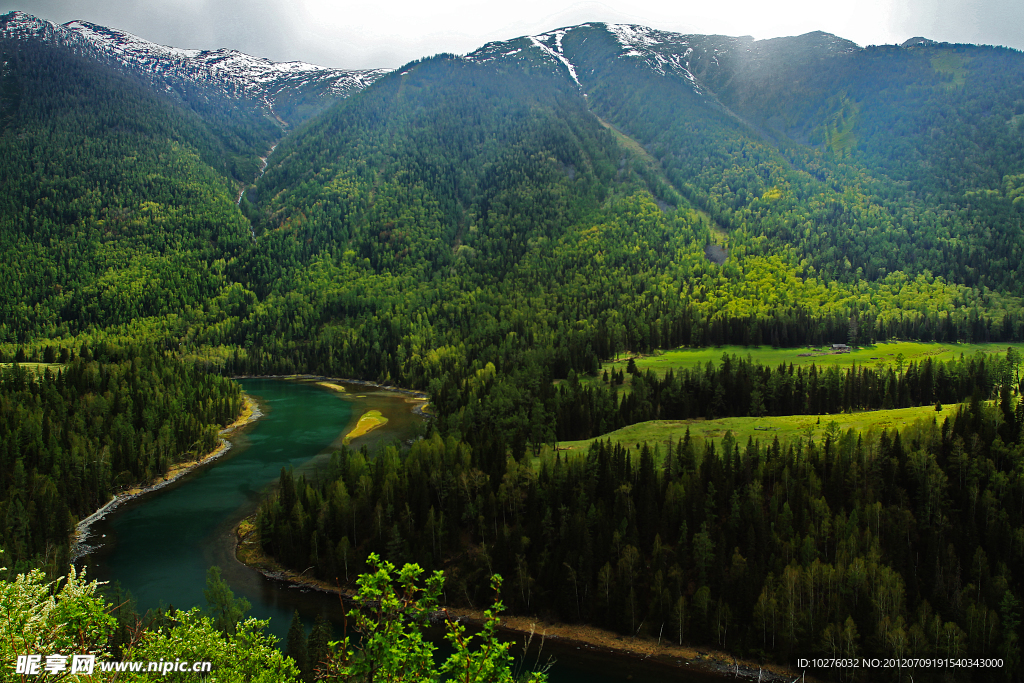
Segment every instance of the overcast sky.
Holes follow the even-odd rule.
[[[518,0],[501,4],[455,0],[415,2],[408,0],[363,1],[339,0],[103,0],[0,0],[0,14],[17,9],[57,23],[78,19],[128,31],[153,42],[185,48],[214,49],[224,46],[277,61],[298,60],[341,68],[396,67],[417,58],[442,52],[466,53],[488,42],[590,21],[631,22],[679,32],[751,35],[759,39],[825,30],[864,45],[898,43],[918,35],[942,41],[1004,45],[1024,50],[1024,3],[1020,0],[850,0],[841,3],[818,0],[706,0],[699,2],[652,0],[614,0],[575,2],[571,0]]]

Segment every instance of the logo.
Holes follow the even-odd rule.
[[[45,657],[45,661],[43,655],[18,655],[16,662],[16,673],[31,676],[38,675],[44,672],[51,674],[58,674],[69,670],[69,660],[70,658],[70,673],[92,674],[95,666],[95,655],[74,655],[69,658],[68,655],[52,654]]]

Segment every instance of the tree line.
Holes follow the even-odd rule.
[[[863,364],[843,368],[836,364],[804,367],[782,364],[774,369],[737,355],[724,354],[720,363],[699,367],[668,370],[661,378],[652,369],[642,374],[631,364],[631,390],[620,397],[618,387],[624,381],[623,372],[603,373],[603,382],[582,382],[575,373],[558,386],[549,404],[558,440],[576,440],[593,438],[630,424],[657,419],[681,419],[808,414],[832,414],[962,402],[976,393],[984,398],[992,395],[996,387],[1004,386],[1019,393],[1020,355],[1011,347],[1005,355],[978,354],[944,362],[927,359],[905,362],[901,354],[894,364]],[[1012,410],[1007,420],[1015,420]]]
[[[288,566],[308,568],[325,580],[352,581],[371,552],[399,563],[414,558],[428,568],[444,568],[449,601],[474,606],[485,600],[487,579],[494,571],[506,577],[504,599],[513,611],[720,648],[744,655],[787,661],[803,652],[834,656],[979,656],[1004,658],[1006,676],[1019,675],[1021,563],[1024,558],[1024,451],[1021,444],[1021,409],[1010,399],[987,404],[975,390],[970,401],[940,424],[933,419],[902,430],[843,431],[828,421],[819,437],[740,443],[729,433],[719,443],[689,438],[631,449],[599,439],[586,454],[550,455],[536,464],[435,433],[402,454],[390,447],[375,455],[343,449],[313,479],[282,472],[279,490],[260,506],[257,524],[264,550]],[[941,680],[940,673],[918,669],[914,680]],[[978,670],[957,680],[989,680],[990,671]]]
[[[69,536],[78,520],[98,509],[120,490],[155,479],[179,461],[202,456],[217,447],[219,427],[232,421],[243,407],[238,385],[223,377],[206,372],[167,353],[148,349],[118,349],[101,346],[94,349],[82,347],[63,365],[31,370],[16,363],[0,369],[0,517],[4,522],[0,538],[11,572],[32,562],[43,562],[60,573],[66,565]]]

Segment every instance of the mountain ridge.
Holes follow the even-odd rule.
[[[188,49],[157,44],[131,33],[81,20],[57,24],[19,10],[0,15],[0,39],[35,39],[60,45],[98,58],[112,60],[121,67],[158,81],[173,91],[182,83],[203,86],[230,100],[251,100],[275,119],[295,126],[335,102],[362,90],[393,69],[345,69],[320,66],[301,61],[276,62],[224,47],[216,49]],[[755,40],[750,36],[730,36],[722,34],[684,34],[636,24],[587,22],[542,32],[493,41],[463,55],[462,59],[478,62],[496,61],[513,64],[529,58],[562,70],[586,94],[587,72],[581,71],[564,40],[573,33],[603,33],[615,43],[616,58],[645,65],[658,75],[684,78],[697,94],[713,95],[744,83],[778,76],[779,71],[866,49],[847,39],[821,30],[798,35]],[[916,37],[903,42],[901,49],[940,45],[934,41]]]
[[[1001,292],[1019,292],[1011,261],[1024,242],[1015,224],[1022,147],[1016,139],[1024,100],[996,79],[1018,56],[994,49],[935,46],[865,48],[823,31],[760,41],[745,37],[683,35],[636,25],[593,22],[487,44],[465,56],[441,55],[412,62],[330,107],[300,102],[310,123],[286,137],[249,195],[243,190],[260,171],[255,160],[302,117],[286,114],[280,124],[257,108],[231,105],[233,95],[195,87],[180,99],[205,123],[196,129],[195,144],[210,167],[224,174],[255,237],[274,233],[280,249],[239,249],[226,272],[261,297],[272,291],[287,250],[292,271],[319,255],[352,253],[375,273],[458,267],[510,270],[543,242],[565,237],[570,213],[523,218],[544,201],[524,202],[522,196],[563,196],[569,204],[598,212],[607,197],[649,191],[662,211],[698,209],[686,222],[718,225],[732,255],[748,240],[752,256],[783,255],[798,277],[883,282],[894,272],[941,277],[968,287],[996,285]],[[4,36],[76,45],[82,59],[96,55],[98,45],[122,55],[152,57],[149,70],[130,59],[133,75],[192,59],[233,69],[255,83],[260,75],[241,67],[258,62],[237,52],[165,49],[132,36],[80,21],[58,26],[19,12],[3,16]],[[969,144],[953,179],[941,171],[945,138]],[[959,107],[947,130],[905,123],[909,116],[928,117],[951,104]],[[917,172],[920,195],[907,194],[885,174],[906,173],[929,161],[932,176]],[[7,78],[0,114],[16,122],[18,88],[17,73]],[[600,134],[607,127],[643,154],[612,153]],[[983,128],[963,128],[975,109],[998,100]],[[596,159],[603,170],[588,183],[582,169]],[[128,73],[114,55],[103,64]],[[587,204],[582,195],[592,192],[601,202]],[[507,145],[532,152],[505,154]],[[293,63],[289,71],[304,73],[303,63]],[[464,124],[450,125],[458,109]],[[107,135],[91,128],[92,140]],[[994,252],[1000,242],[1014,247]],[[543,83],[544,98],[533,97]]]
[[[588,29],[604,33],[616,41],[619,59],[630,59],[646,64],[659,75],[673,74],[688,79],[699,93],[702,84],[706,89],[710,84],[701,82],[711,66],[723,67],[719,58],[733,58],[733,52],[742,54],[745,61],[770,59],[780,54],[792,57],[808,52],[813,59],[862,50],[856,43],[824,31],[813,31],[802,35],[756,40],[749,36],[730,36],[715,34],[683,34],[635,24],[613,24],[601,22],[586,22],[580,24],[488,43],[463,57],[472,61],[521,60],[523,49],[536,49],[549,59],[563,64],[575,82],[582,87],[576,71],[577,67],[563,47],[563,39],[572,32]]]
[[[232,100],[248,100],[262,104],[276,119],[275,106],[299,95],[323,101],[323,106],[362,90],[391,69],[370,69],[350,70],[319,66],[300,61],[276,62],[227,48],[212,50],[188,49],[160,45],[130,33],[80,20],[57,24],[20,11],[0,15],[0,39],[39,40],[88,54],[93,57],[110,60],[131,72],[161,81],[170,89],[185,83],[202,86]]]

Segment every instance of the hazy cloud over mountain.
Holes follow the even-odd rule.
[[[441,52],[465,53],[489,41],[590,21],[636,22],[668,30],[750,36],[765,38],[824,30],[863,44],[897,43],[917,34],[942,41],[995,44],[1024,49],[1024,5],[1017,0],[993,0],[986,2],[951,0],[869,0],[865,2],[823,4],[814,0],[790,0],[768,4],[751,0],[725,0],[712,4],[658,0],[587,2],[527,0],[500,5],[454,0],[439,2],[335,3],[324,0],[248,0],[230,4],[209,0],[109,0],[101,4],[79,0],[0,0],[0,11],[21,10],[58,23],[79,19],[128,31],[155,42],[180,47],[208,49],[228,47],[275,60],[301,60],[328,66],[351,68],[395,67],[413,59]]]

